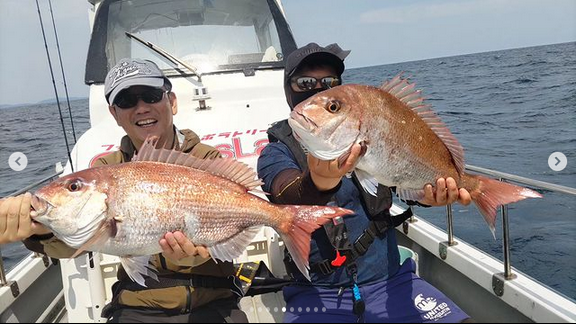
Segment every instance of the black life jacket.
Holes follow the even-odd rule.
[[[377,195],[373,196],[362,188],[355,173],[352,173],[352,179],[361,194],[361,201],[367,214],[371,218],[371,223],[361,236],[353,243],[349,241],[344,223],[338,224],[330,222],[323,226],[330,241],[336,250],[338,258],[341,253],[346,256],[345,263],[348,268],[353,267],[357,258],[365,254],[368,248],[377,237],[382,237],[389,228],[396,227],[412,215],[411,208],[405,212],[392,218],[389,211],[392,204],[392,196],[390,187],[379,184],[377,188]],[[287,120],[283,120],[274,124],[268,131],[268,137],[270,142],[281,142],[289,148],[301,170],[307,170],[308,168],[306,155],[300,144],[294,137]],[[310,272],[319,272],[325,275],[334,272],[334,268],[342,265],[334,265],[336,260],[326,260],[310,265]],[[286,263],[288,272],[297,271],[288,259]]]

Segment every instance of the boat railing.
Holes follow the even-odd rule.
[[[569,187],[523,177],[498,171],[470,165],[466,165],[466,170],[479,174],[490,176],[504,182],[513,182],[531,187],[537,189],[542,189],[555,192],[572,195],[576,196],[576,189]],[[503,234],[503,261],[504,269],[503,273],[497,274],[494,280],[498,281],[505,280],[510,280],[516,278],[516,275],[512,273],[510,257],[509,231],[508,212],[508,206],[504,204],[501,208]],[[447,220],[447,241],[442,244],[440,248],[440,257],[445,260],[448,248],[458,244],[454,239],[452,205],[446,205],[447,210],[446,214]],[[494,285],[494,292],[498,295],[500,295],[498,288],[499,285]]]
[[[532,187],[576,196],[576,189],[569,187],[554,184],[523,177],[498,171],[470,165],[466,165],[466,170],[476,173],[493,177],[499,179],[500,181],[513,182],[525,185]],[[509,235],[509,229],[507,205],[503,205],[501,209],[503,228],[503,259],[504,271],[501,275],[506,280],[514,279],[515,277],[511,270]],[[447,240],[440,249],[446,249],[457,244],[454,238],[452,206],[447,204],[447,210],[446,214],[447,220]],[[57,168],[57,172],[50,176],[36,182],[7,196],[9,197],[21,194],[29,190],[62,174],[63,170]],[[6,279],[6,275],[0,248],[0,286],[6,286],[9,284]],[[446,256],[447,250],[439,255],[444,259]]]

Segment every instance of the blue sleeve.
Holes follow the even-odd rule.
[[[294,169],[301,170],[292,154],[286,145],[280,142],[270,142],[263,150],[257,161],[257,168],[258,176],[263,180],[264,184],[262,188],[266,192],[271,192],[272,183],[277,175],[282,171],[288,169]]]

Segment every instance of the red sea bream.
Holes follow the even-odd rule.
[[[397,192],[401,199],[420,200],[424,197],[424,186],[429,183],[434,185],[437,179],[451,177],[455,179],[459,188],[466,188],[470,193],[473,201],[479,209],[494,235],[496,210],[499,205],[511,203],[527,198],[542,197],[539,193],[529,189],[464,172],[465,165],[463,148],[446,126],[424,101],[419,90],[415,90],[415,86],[399,75],[379,87],[352,84],[339,86],[323,91],[304,101],[294,108],[288,121],[296,137],[311,155],[323,160],[342,159],[346,157],[354,143],[361,143],[364,153],[358,160],[355,171],[365,190],[375,195],[378,183],[391,187],[397,187]]]
[[[300,270],[307,276],[310,234],[332,218],[352,213],[342,208],[319,206],[285,206],[275,205],[249,192],[261,185],[253,170],[244,164],[231,159],[202,160],[181,152],[154,148],[155,144],[148,139],[132,162],[115,165],[97,167],[77,172],[61,178],[38,190],[33,197],[32,219],[47,226],[61,240],[80,251],[89,250],[120,256],[123,266],[133,280],[144,285],[144,275],[155,276],[147,267],[149,256],[161,252],[159,241],[167,232],[182,231],[194,244],[207,246],[212,257],[219,260],[231,261],[242,253],[262,226],[270,226],[278,232],[295,259]]]

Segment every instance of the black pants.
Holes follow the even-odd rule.
[[[190,323],[195,322],[218,323],[249,323],[246,314],[239,309],[236,297],[214,301],[206,305],[195,308],[189,313],[185,314],[172,314],[162,310],[154,309],[137,308],[123,307],[116,309],[108,319],[107,323]]]

